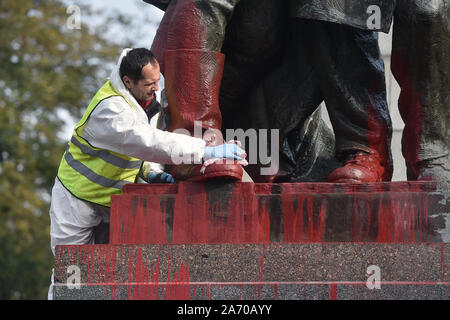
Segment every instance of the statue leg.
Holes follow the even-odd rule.
[[[246,170],[255,182],[320,181],[325,181],[330,173],[339,165],[334,158],[334,136],[332,132],[321,119],[318,107],[324,99],[315,65],[311,63],[314,59],[309,45],[315,41],[311,23],[307,20],[288,17],[282,23],[289,27],[284,33],[285,43],[282,56],[273,63],[274,68],[262,78],[256,79],[254,88],[251,90],[247,104],[249,108],[251,128],[269,128],[279,130],[279,147],[278,172],[269,175],[262,164],[247,166]],[[267,134],[267,151],[272,149],[270,134]]]
[[[405,124],[402,141],[402,150],[407,166],[408,180],[437,180],[450,182],[450,153],[449,149],[450,97],[450,7],[448,0],[429,1],[417,0],[398,0],[394,23],[394,33],[392,59],[392,71],[400,85],[401,91],[399,102],[399,109]]]
[[[317,21],[311,21],[315,26],[315,32],[314,51],[315,63],[321,82],[321,86],[336,138],[336,157],[344,162],[343,166],[332,172],[328,178],[328,182],[369,182],[390,181],[392,174],[392,159],[390,147],[392,132],[392,127],[387,104],[384,65],[378,45],[378,38],[376,33],[346,26]]]
[[[199,131],[208,145],[218,145],[224,143],[221,129],[222,121],[218,98],[225,58],[220,52],[225,36],[225,29],[228,21],[238,0],[177,0],[171,2],[164,16],[156,35],[152,48],[161,64],[161,70],[165,78],[166,92],[171,118],[170,131],[181,132],[180,128],[192,135]],[[201,165],[183,164],[172,167],[172,175],[178,180],[202,181],[213,178],[232,179],[242,179],[243,168],[237,164],[215,164],[208,166],[204,174],[200,173]],[[199,130],[195,130],[195,121],[199,124]]]
[[[223,116],[224,128],[243,130],[239,135],[248,134],[246,139],[239,137],[247,151],[249,164],[245,169],[254,182],[278,182],[287,180],[295,168],[295,156],[291,150],[287,136],[303,124],[308,117],[322,100],[312,88],[318,88],[316,78],[313,74],[311,63],[306,58],[302,39],[294,38],[290,25],[290,19],[285,2],[269,0],[246,0],[239,3],[234,10],[233,17],[227,27],[227,33],[222,51],[227,56],[220,95],[220,104]],[[300,108],[307,109],[312,100],[319,100],[305,112],[300,112]],[[304,145],[312,146],[304,139],[295,139],[306,143]],[[313,163],[313,155],[301,155],[310,159]],[[301,30],[300,35],[308,32]]]

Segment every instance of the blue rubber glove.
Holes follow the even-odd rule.
[[[171,174],[165,172],[161,172],[159,173],[149,173],[147,177],[148,184],[149,183],[170,183],[174,184],[175,182],[175,181]]]
[[[229,143],[231,144],[223,144],[218,146],[212,147],[205,147],[204,157],[204,160],[208,160],[214,158],[224,158],[232,160],[242,160],[242,157],[245,156],[245,151],[238,146],[238,145]]]

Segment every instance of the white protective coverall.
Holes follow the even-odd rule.
[[[130,49],[125,49],[119,59],[111,74],[110,79],[112,85],[116,90],[127,98],[136,108],[131,108],[121,96],[114,96],[100,102],[90,116],[82,133],[83,137],[94,147],[108,150],[140,159],[150,162],[144,162],[144,166],[149,170],[157,172],[162,170],[161,164],[173,164],[172,157],[181,154],[191,156],[198,164],[204,156],[205,140],[180,134],[163,131],[156,128],[158,114],[154,116],[149,124],[146,113],[121,81],[119,70],[122,59]],[[57,176],[52,191],[50,212],[51,226],[50,225],[51,249],[55,256],[55,245],[76,244],[95,244],[94,228],[102,222],[109,223],[109,208],[79,199],[64,187]],[[48,298],[52,299],[53,275]]]

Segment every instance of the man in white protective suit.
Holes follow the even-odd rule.
[[[156,128],[155,121],[161,108],[156,99],[156,93],[159,89],[160,72],[159,63],[151,51],[143,48],[124,50],[112,72],[109,80],[103,85],[92,99],[81,120],[76,124],[72,135],[61,161],[52,191],[50,212],[51,226],[50,231],[52,251],[54,255],[56,245],[105,243],[109,242],[109,213],[111,196],[121,194],[124,185],[137,182],[139,177],[150,183],[174,183],[172,176],[164,172],[159,164],[178,164],[181,158],[196,163],[216,159],[226,159],[239,162],[245,161],[246,153],[237,144],[224,144],[214,147],[206,147],[203,139],[173,132],[164,131]],[[51,285],[48,298],[52,299],[53,290]]]

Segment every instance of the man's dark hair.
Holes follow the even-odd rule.
[[[158,63],[156,57],[150,50],[143,48],[137,48],[129,51],[125,57],[122,60],[120,67],[120,76],[122,80],[124,76],[127,76],[135,83],[139,81],[142,77],[142,68],[150,63],[152,66],[156,66]]]

